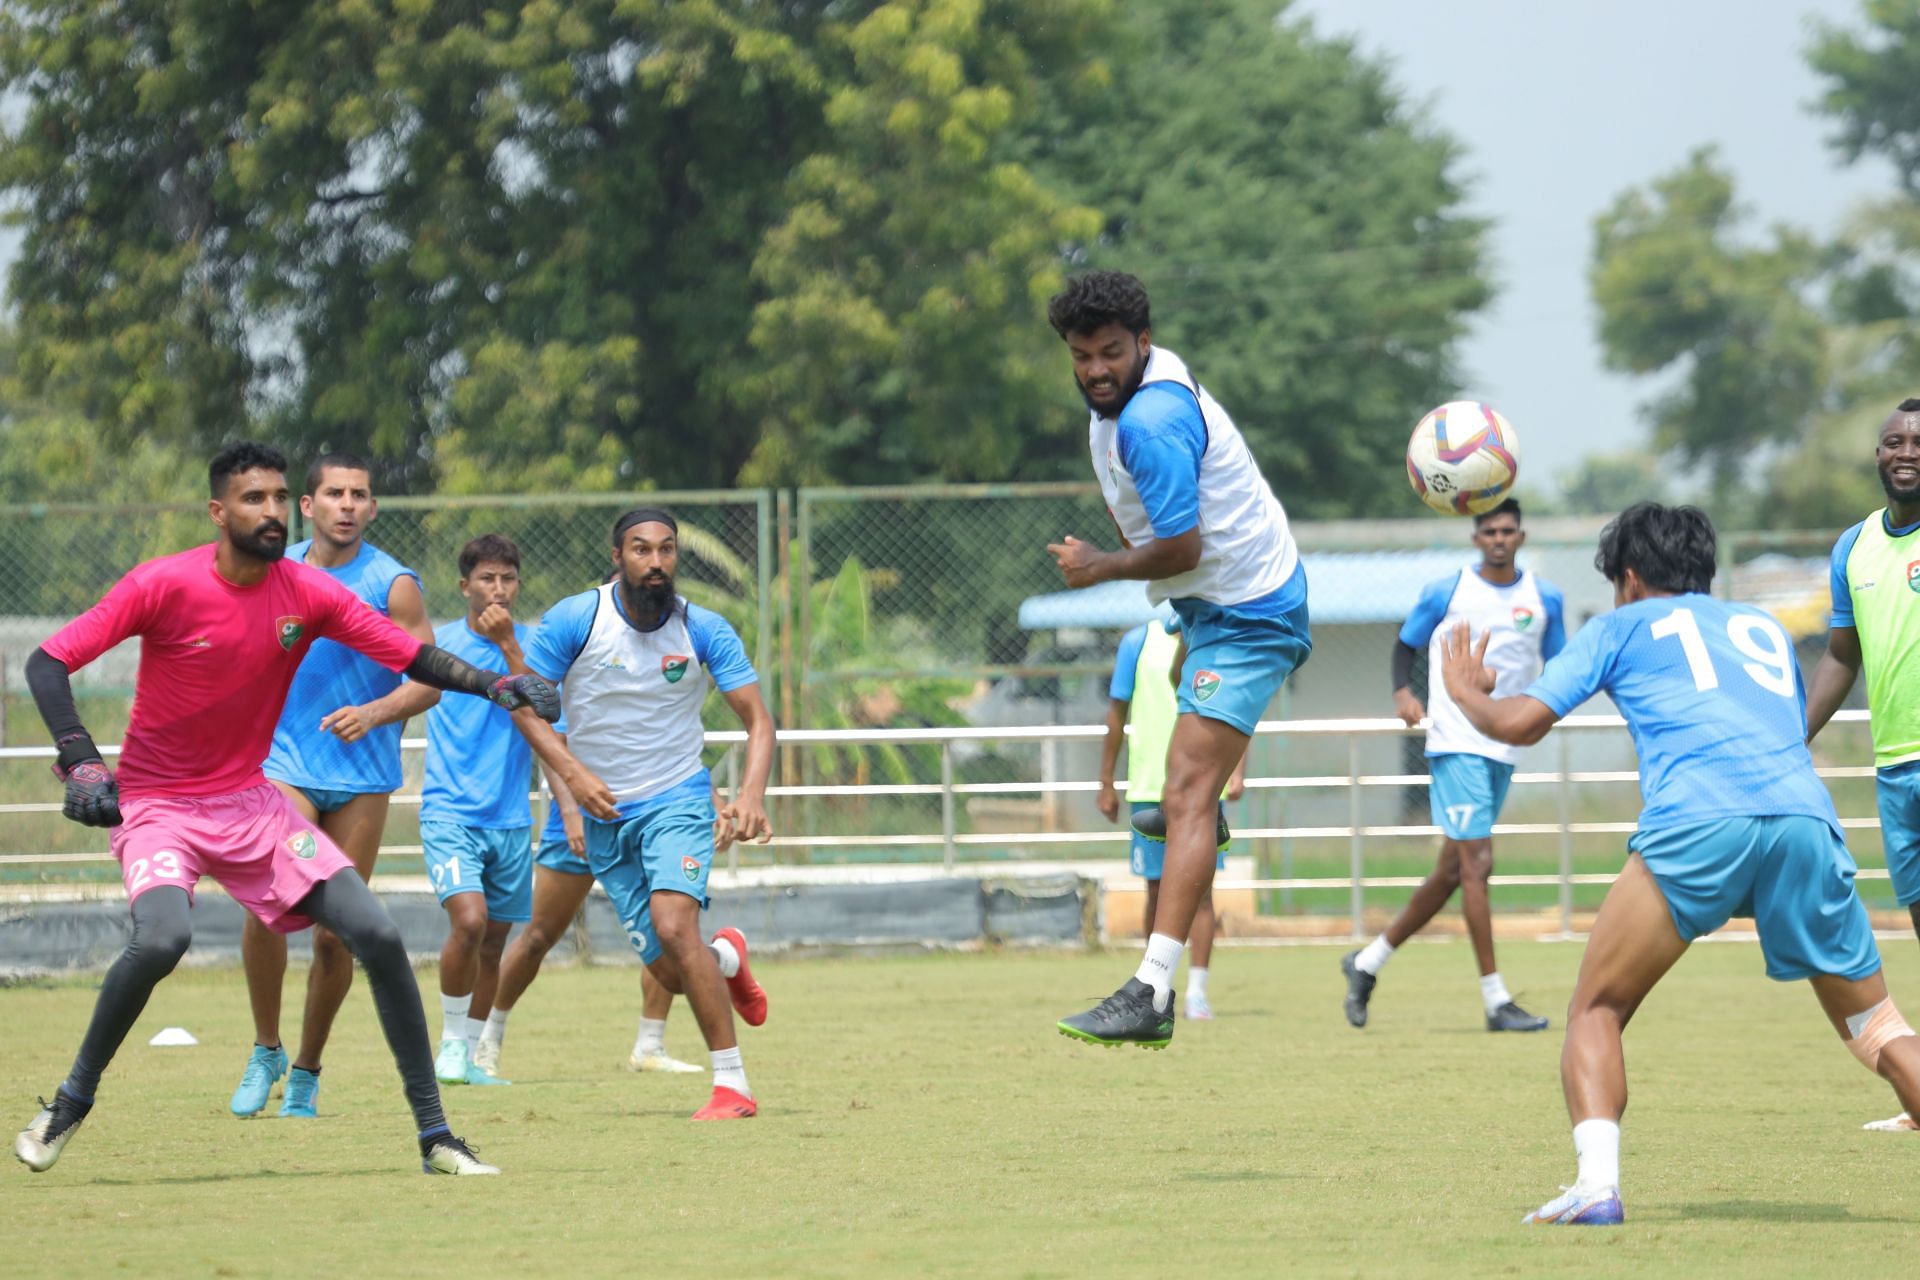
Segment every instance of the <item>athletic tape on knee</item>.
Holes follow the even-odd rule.
[[[1847,1018],[1847,1025],[1852,1037],[1846,1042],[1850,1050],[1869,1070],[1878,1074],[1878,1063],[1883,1050],[1892,1040],[1917,1034],[1900,1014],[1890,997],[1866,1012]]]

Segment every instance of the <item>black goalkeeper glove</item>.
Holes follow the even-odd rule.
[[[530,706],[542,720],[553,724],[561,717],[561,703],[558,688],[537,674],[502,676],[489,687],[487,696],[495,704],[510,711]]]
[[[58,742],[59,756],[53,768],[55,776],[65,783],[64,816],[83,825],[107,828],[117,827],[122,824],[117,785],[111,772],[104,763],[97,748],[88,735],[80,732]]]

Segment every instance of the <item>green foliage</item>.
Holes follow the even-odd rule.
[[[1920,198],[1920,100],[1913,88],[1920,80],[1920,0],[1863,0],[1861,7],[1870,29],[1863,33],[1826,23],[1817,23],[1807,56],[1811,68],[1828,82],[1819,106],[1839,126],[1832,143],[1849,163],[1875,154],[1894,164],[1906,195]]]

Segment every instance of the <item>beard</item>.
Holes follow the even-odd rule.
[[[246,534],[231,533],[230,538],[236,549],[249,556],[270,563],[282,559],[287,546],[285,525],[275,520],[266,520]],[[277,540],[268,540],[267,535],[275,533],[279,535]]]
[[[1890,467],[1880,467],[1877,472],[1884,491],[1890,502],[1905,504],[1920,501],[1920,482],[1908,488],[1901,488],[1893,478]]]
[[[1144,379],[1146,360],[1140,359],[1125,382],[1119,385],[1119,394],[1116,402],[1110,410],[1101,408],[1094,400],[1076,377],[1075,384],[1089,410],[1095,414],[1104,417],[1116,418],[1140,387]]]
[[[633,609],[637,618],[663,618],[671,612],[676,602],[675,582],[671,575],[658,579],[644,580],[639,583],[623,581],[628,602]]]

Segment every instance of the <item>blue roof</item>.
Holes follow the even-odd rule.
[[[1411,611],[1425,585],[1473,562],[1476,554],[1466,549],[1387,552],[1328,552],[1303,554],[1309,590],[1309,616],[1314,625],[1401,622]],[[1091,587],[1029,597],[1019,606],[1018,623],[1025,630],[1042,630],[1074,627],[1124,630],[1163,614],[1147,601],[1145,582],[1113,581]]]

